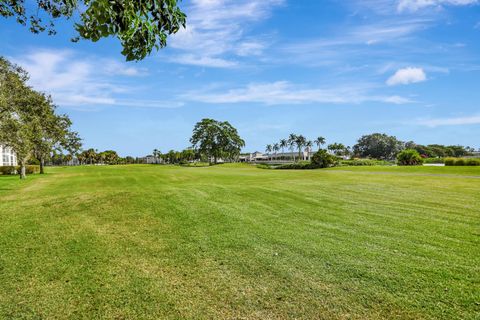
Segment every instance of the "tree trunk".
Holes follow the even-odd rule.
[[[20,179],[26,179],[26,169],[25,162],[21,161],[23,162],[20,162]]]
[[[40,159],[40,174],[44,174],[44,163],[45,165],[44,160],[44,159],[42,156]]]

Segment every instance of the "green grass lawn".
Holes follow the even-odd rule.
[[[292,318],[317,319],[480,319],[480,168],[454,167],[348,167],[320,170],[264,170],[249,166],[227,165],[200,168],[137,165],[95,167],[49,168],[47,175],[30,176],[27,181],[19,181],[17,177],[0,177],[0,319],[129,319],[190,318],[281,319]]]

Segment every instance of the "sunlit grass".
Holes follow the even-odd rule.
[[[50,168],[46,176],[32,176],[26,181],[19,181],[17,177],[0,177],[0,318],[58,318],[110,319],[209,318],[299,318],[410,319],[414,318],[475,319],[480,311],[480,168],[445,167],[347,167],[323,170],[264,170],[245,165],[224,165],[199,168],[136,165],[132,166]]]

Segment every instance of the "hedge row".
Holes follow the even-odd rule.
[[[353,160],[341,160],[340,163],[341,166],[376,166],[380,165],[383,166],[394,165],[391,162],[382,160],[366,159],[355,159]]]
[[[444,163],[445,163],[446,166],[480,166],[480,159],[476,158],[446,158]]]
[[[16,174],[20,172],[20,166],[0,166],[0,175],[12,175]],[[37,165],[27,165],[26,168],[26,174],[32,174],[39,173],[40,171],[40,167]]]
[[[425,164],[444,164],[445,160],[444,158],[425,158],[424,161]]]

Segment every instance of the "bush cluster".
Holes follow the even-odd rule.
[[[446,166],[480,166],[480,159],[476,158],[446,158],[444,163],[445,163]]]
[[[20,170],[20,166],[0,166],[0,174],[5,175],[12,175],[17,174]],[[40,171],[40,167],[37,165],[27,165],[26,168],[26,174],[32,174],[39,173]]]
[[[313,155],[311,161],[311,165],[315,168],[326,168],[334,166],[338,164],[338,159],[334,156],[330,154],[325,150],[321,149]]]
[[[429,164],[443,164],[445,162],[445,158],[440,157],[438,158],[426,158],[424,159],[424,163]]]
[[[393,163],[384,160],[366,159],[354,159],[352,160],[341,160],[340,163],[341,166],[384,166],[393,165]]]
[[[288,164],[280,165],[273,168],[276,169],[291,169],[296,170],[315,169],[320,167],[318,167],[313,165],[313,163],[290,163],[292,164]],[[271,166],[270,168],[272,168]]]
[[[407,166],[422,165],[424,160],[423,159],[417,151],[413,149],[406,149],[402,151],[397,155],[397,163],[398,165]]]

